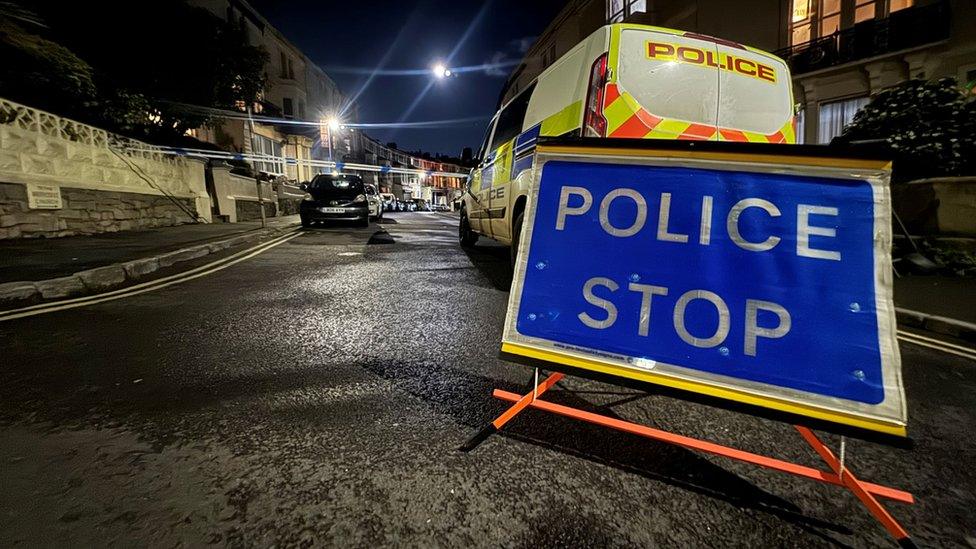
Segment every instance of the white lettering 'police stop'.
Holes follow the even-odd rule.
[[[721,296],[706,289],[686,290],[670,302],[672,327],[683,342],[696,348],[710,348],[722,345],[730,336],[731,322],[729,307]],[[650,211],[647,199],[636,189],[621,187],[607,192],[599,202],[598,218],[601,229],[612,237],[625,238],[635,236],[645,229]],[[742,349],[746,356],[757,356],[760,338],[777,339],[788,335],[793,325],[789,310],[777,303],[761,299],[747,299],[744,304],[745,317],[742,322]],[[715,197],[703,195],[699,204],[685,206],[697,209],[699,234],[695,235],[679,233],[671,227],[672,193],[662,192],[657,197],[657,229],[650,229],[658,241],[687,245],[708,246],[712,244]],[[831,261],[842,261],[841,252],[822,247],[811,247],[810,237],[835,238],[837,229],[812,224],[811,215],[838,217],[837,207],[800,203],[796,208],[796,256]],[[725,231],[730,241],[743,250],[759,253],[771,251],[783,241],[782,236],[770,233],[760,240],[748,240],[743,236],[740,225],[743,212],[751,208],[760,210],[771,219],[784,215],[774,202],[758,197],[747,197],[737,201],[723,214]],[[586,280],[581,291],[586,302],[603,311],[601,315],[591,311],[580,312],[577,316],[585,326],[597,330],[609,329],[619,320],[618,308],[610,297],[621,288],[619,283],[606,277],[596,276]],[[554,230],[564,231],[573,218],[584,216],[593,208],[594,198],[587,188],[573,186],[561,186]],[[641,294],[641,306],[638,318],[623,320],[634,324],[634,329],[639,336],[649,337],[652,305],[655,296],[664,301],[672,293],[669,287],[629,282],[626,290]],[[692,334],[686,325],[685,314],[689,304],[697,300],[708,304],[715,309],[718,320],[713,331],[706,334]],[[633,218],[626,226],[615,226],[611,221],[611,210],[618,201],[630,201],[637,208]],[[772,313],[778,319],[774,325],[761,326],[758,320],[760,310]],[[603,288],[603,298],[594,293],[594,288]]]

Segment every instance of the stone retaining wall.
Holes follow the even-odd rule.
[[[174,202],[174,200],[193,213],[195,206],[193,199],[187,198],[172,199],[163,196],[111,191],[100,191],[87,189],[61,188],[63,207],[59,209],[43,210],[29,209],[25,185],[0,183],[0,239],[39,237],[58,237],[177,225],[195,221]]]
[[[211,205],[205,182],[203,161],[166,154],[162,149],[43,111],[0,98],[0,239],[43,236],[54,237],[173,225],[190,222],[196,216],[209,223],[211,215]],[[34,198],[42,197],[45,203],[27,200],[30,188]],[[173,200],[185,205],[194,215],[187,215]],[[54,199],[59,193],[60,202]]]

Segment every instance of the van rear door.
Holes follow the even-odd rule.
[[[793,120],[793,107],[792,84],[789,69],[781,59],[761,51],[734,44],[718,43],[717,47],[723,62],[731,65],[733,70],[720,70],[719,118],[720,140],[783,143],[795,143]]]
[[[604,113],[608,123],[607,136],[672,139],[725,140],[792,142],[792,97],[789,71],[781,60],[763,52],[731,42],[687,32],[630,25],[617,25],[611,41],[610,56],[612,71],[607,89]]]
[[[612,38],[610,51],[611,75],[606,95],[604,113],[608,123],[607,136],[616,137],[680,139],[711,139],[717,132],[719,77],[718,71],[709,65],[718,55],[716,44],[707,40],[686,36],[682,33],[621,26]]]

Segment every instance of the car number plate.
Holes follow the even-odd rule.
[[[344,208],[332,207],[323,207],[319,210],[324,213],[344,213],[345,209]]]

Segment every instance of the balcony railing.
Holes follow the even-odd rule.
[[[950,13],[948,1],[944,0],[927,5],[901,10],[884,19],[865,21],[831,35],[779,50],[775,54],[787,61],[793,74],[801,74],[889,53],[908,49],[948,39],[950,32]]]

